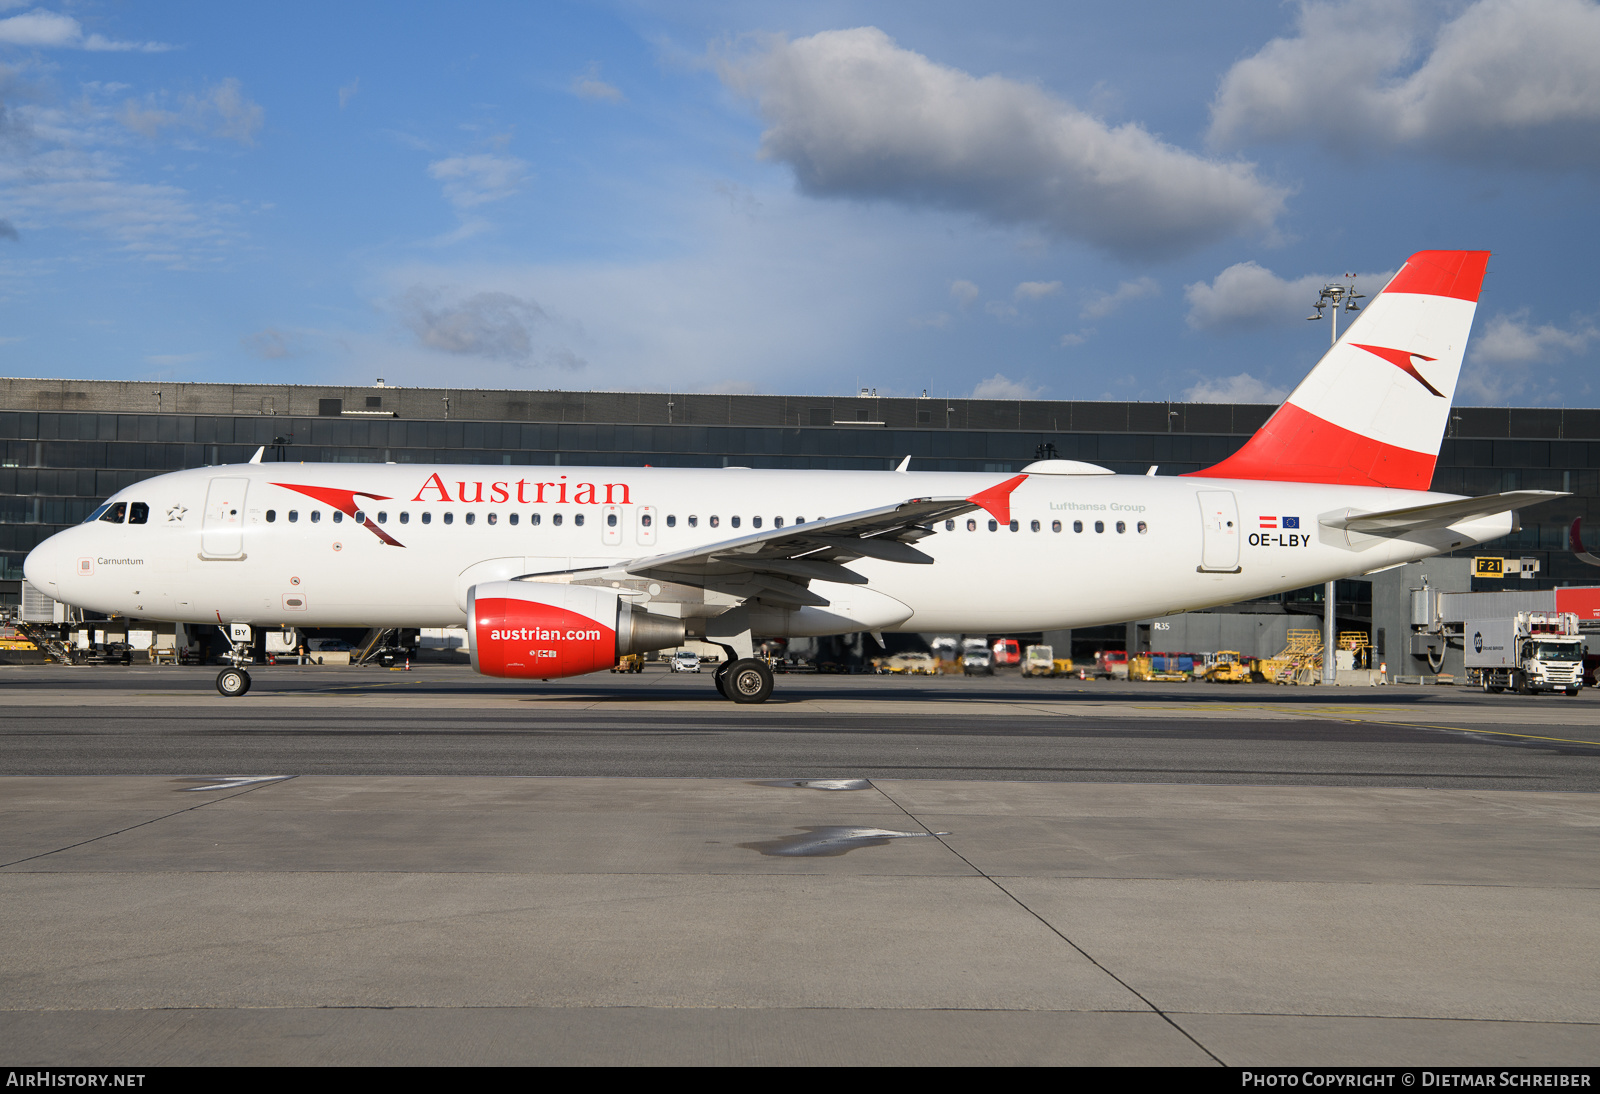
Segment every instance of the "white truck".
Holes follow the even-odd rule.
[[[1476,674],[1486,692],[1497,693],[1510,689],[1530,695],[1542,691],[1563,691],[1570,697],[1578,694],[1583,682],[1583,664],[1586,648],[1575,613],[1542,612],[1519,612],[1512,617],[1464,621],[1465,668]]]

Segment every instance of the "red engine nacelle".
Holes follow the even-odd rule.
[[[587,586],[537,582],[505,581],[479,584],[468,593],[468,615],[473,669],[487,676],[552,679],[609,669],[622,655],[678,645],[684,640],[684,622],[644,612],[613,590]]]

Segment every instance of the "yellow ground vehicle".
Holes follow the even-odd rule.
[[[619,658],[616,664],[609,670],[614,673],[642,673],[645,658],[639,654],[628,654]]]
[[[1208,682],[1221,683],[1251,682],[1250,666],[1239,651],[1217,651],[1206,669],[1205,678]]]

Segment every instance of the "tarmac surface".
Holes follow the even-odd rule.
[[[604,1063],[1394,1065],[1600,1064],[1600,698],[1489,696],[1454,687],[1293,688],[981,678],[779,677],[773,703],[739,707],[714,697],[709,676],[613,675],[513,685],[442,665],[411,670],[264,667],[242,700],[216,695],[213,668],[0,668],[8,716],[0,726],[0,1042],[7,1065]]]

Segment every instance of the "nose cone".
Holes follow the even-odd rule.
[[[57,535],[36,546],[27,556],[24,562],[24,573],[26,580],[38,590],[59,599],[58,587],[61,551]]]

